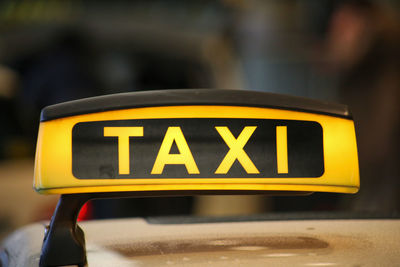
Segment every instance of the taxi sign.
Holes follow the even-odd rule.
[[[359,177],[357,151],[354,124],[346,106],[306,99],[258,92],[231,90],[194,89],[190,90],[173,90],[127,93],[77,100],[47,107],[42,112],[36,153],[34,187],[38,192],[46,194],[64,194],[101,192],[192,191],[200,192],[217,191],[229,192],[260,191],[334,192],[355,193],[359,187]]]

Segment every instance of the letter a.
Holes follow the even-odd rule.
[[[168,128],[154,164],[151,174],[162,174],[165,164],[174,164],[176,165],[181,164],[185,165],[186,169],[189,174],[200,174],[191,152],[180,127],[168,127]],[[180,153],[178,154],[169,154],[174,141]]]

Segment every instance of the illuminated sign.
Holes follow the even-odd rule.
[[[353,193],[358,190],[359,181],[357,151],[353,121],[346,115],[296,108],[296,104],[291,98],[287,109],[283,104],[278,108],[271,107],[251,106],[253,100],[242,98],[243,104],[216,99],[221,103],[212,103],[218,90],[186,90],[174,92],[174,96],[181,94],[188,96],[204,92],[199,103],[172,103],[173,97],[155,100],[142,99],[143,107],[129,103],[123,104],[114,96],[88,99],[59,105],[43,110],[38,139],[34,185],[37,192],[48,193],[111,192],[120,191],[177,191],[181,190],[202,191],[323,191]],[[245,92],[254,99],[262,102],[262,96],[272,96],[265,93]],[[220,90],[226,95],[232,96],[239,92]],[[160,96],[161,92],[150,92],[146,95]],[[260,94],[260,100],[253,95]],[[127,96],[138,96],[132,93]]]

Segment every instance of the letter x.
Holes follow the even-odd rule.
[[[247,126],[246,125],[236,140],[228,128],[229,127],[223,126],[217,126],[215,128],[221,136],[230,149],[215,172],[217,174],[226,174],[230,169],[236,159],[238,160],[247,173],[254,174],[258,174],[259,172],[257,168],[243,149],[246,144],[253,133],[257,127],[255,126]]]

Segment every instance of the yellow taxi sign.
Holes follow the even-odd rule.
[[[224,90],[168,90],[164,91],[121,94],[74,101],[49,107],[43,110],[39,132],[36,157],[34,187],[39,193],[56,194],[130,191],[198,191],[202,192],[209,191],[239,192],[244,191],[286,191],[309,192],[317,191],[351,193],[357,192],[359,187],[358,163],[354,124],[345,106],[329,104],[299,98],[256,92]]]

